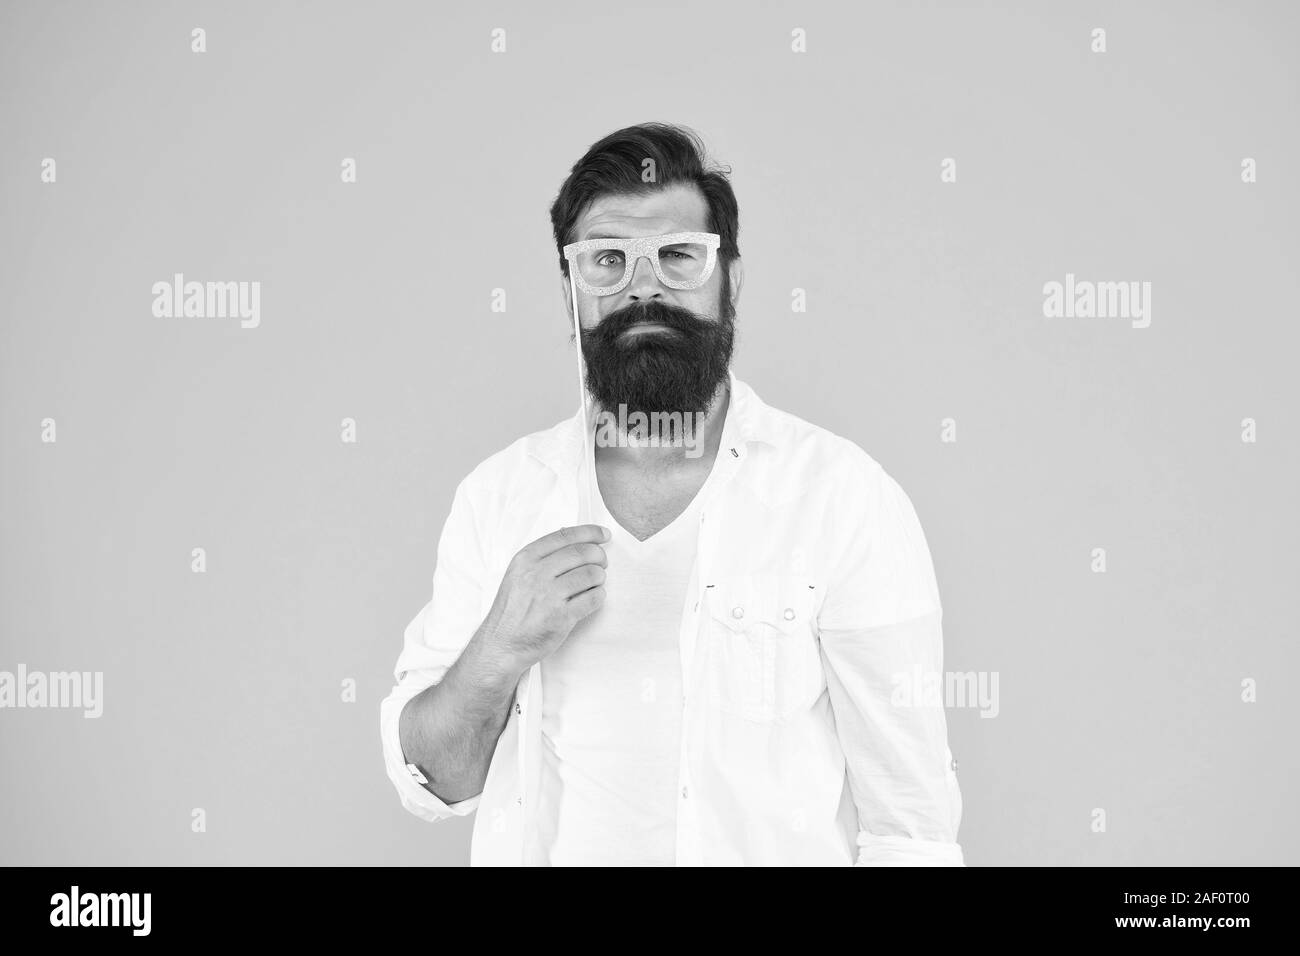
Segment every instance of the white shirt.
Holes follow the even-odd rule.
[[[730,400],[715,466],[699,503],[697,552],[679,634],[683,703],[676,780],[675,864],[680,865],[965,865],[957,838],[962,802],[941,706],[894,706],[892,692],[900,676],[942,674],[942,609],[930,553],[910,499],[877,462],[852,442],[768,406],[732,373]],[[412,778],[401,750],[397,721],[405,701],[441,679],[484,619],[509,561],[522,546],[575,520],[584,440],[581,409],[568,421],[523,438],[484,461],[459,484],[439,542],[431,599],[409,624],[395,669],[396,685],[380,707],[381,735],[388,774],[407,810],[429,822],[476,811],[471,865],[544,864],[537,838],[544,703],[539,663],[523,674],[480,795],[447,805]]]
[[[618,524],[597,492],[595,521],[611,529],[611,540],[604,545],[607,557],[606,600],[596,612],[582,621],[558,649],[542,661],[541,782],[538,794],[537,836],[540,859],[551,865],[671,865],[675,864],[677,785],[684,705],[679,636],[696,548],[699,504],[708,482],[685,510],[669,524],[642,542]]]

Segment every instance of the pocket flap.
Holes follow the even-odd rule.
[[[742,631],[761,624],[786,632],[808,629],[814,604],[815,588],[801,577],[787,574],[762,574],[721,578],[706,591],[710,596],[710,612],[713,618],[733,631]]]

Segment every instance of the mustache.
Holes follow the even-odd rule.
[[[655,301],[644,303],[634,303],[610,313],[589,333],[597,343],[612,345],[628,330],[641,324],[656,324],[689,336],[697,336],[707,331],[711,323],[703,317],[685,308]]]
[[[608,313],[594,328],[582,330],[581,348],[586,368],[586,389],[604,409],[614,409],[625,404],[629,410],[648,414],[658,411],[702,412],[708,408],[719,387],[726,380],[733,344],[733,321],[725,310],[717,320],[676,305],[652,299],[633,303]],[[652,322],[669,331],[624,335],[629,329]]]

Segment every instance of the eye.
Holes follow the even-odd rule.
[[[661,252],[661,258],[672,258],[680,260],[691,260],[695,258],[692,254],[684,250],[678,249],[663,249]]]
[[[622,254],[613,250],[599,253],[595,260],[598,265],[610,267],[621,264],[623,260]]]

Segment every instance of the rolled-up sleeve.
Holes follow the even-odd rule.
[[[943,680],[942,608],[929,549],[910,499],[892,478],[875,464],[856,469],[837,512],[851,534],[834,569],[818,621],[829,696],[858,818],[857,866],[965,866],[958,835],[963,803],[948,742],[942,694]]]
[[[483,549],[467,479],[458,486],[438,546],[431,598],[405,629],[402,648],[394,670],[396,684],[380,706],[380,727],[386,771],[397,791],[403,806],[415,816],[430,822],[471,813],[477,807],[481,794],[449,805],[419,783],[408,767],[400,741],[399,718],[407,701],[441,680],[479,627],[483,586]]]

